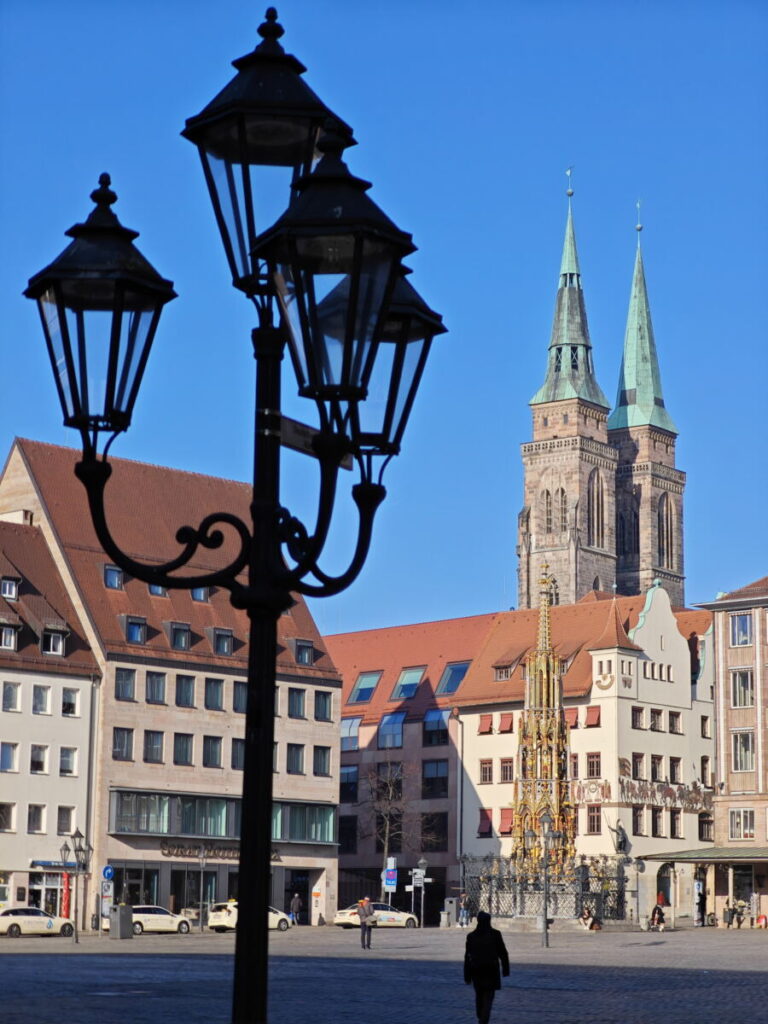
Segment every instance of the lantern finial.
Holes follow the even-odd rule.
[[[262,38],[263,41],[257,46],[256,51],[261,54],[283,54],[284,50],[282,46],[278,41],[284,34],[284,29],[277,19],[278,15],[275,7],[270,7],[266,10],[265,17],[265,21],[258,27],[258,33]]]

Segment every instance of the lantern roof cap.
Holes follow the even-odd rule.
[[[323,156],[311,174],[305,175],[296,182],[298,196],[273,226],[259,236],[254,247],[254,253],[285,232],[312,235],[340,234],[351,229],[367,230],[374,234],[388,237],[402,247],[404,256],[416,251],[411,234],[401,230],[394,223],[366,193],[371,188],[371,183],[352,174],[340,156],[346,142],[338,132],[331,130],[324,135],[319,144]]]
[[[164,303],[176,297],[172,282],[161,277],[133,243],[139,233],[122,225],[111,207],[117,201],[117,194],[110,189],[111,179],[108,173],[102,173],[99,178],[99,187],[90,194],[96,205],[84,222],[74,225],[64,233],[73,240],[54,261],[30,279],[24,296],[36,298],[46,291],[53,280],[129,280],[138,287],[159,293]]]
[[[413,273],[409,267],[402,267],[401,275],[396,282],[393,291],[388,307],[388,315],[405,316],[417,316],[423,320],[429,321],[433,334],[447,333],[447,329],[444,325],[440,314],[431,309],[407,279],[406,275]]]
[[[329,109],[301,77],[307,69],[296,57],[286,53],[279,41],[285,31],[277,19],[277,11],[273,6],[266,10],[265,21],[259,26],[258,33],[263,38],[254,50],[231,62],[238,73],[203,109],[199,114],[188,119],[181,134],[197,144],[207,124],[237,113],[259,113],[278,117],[290,114],[322,121],[326,117],[331,117],[345,137],[345,146],[355,145],[351,127]]]

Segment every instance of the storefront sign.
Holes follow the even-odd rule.
[[[160,847],[161,854],[166,857],[173,857],[177,858],[186,857],[199,859],[202,854],[207,859],[239,860],[239,846],[227,847],[196,844],[187,845],[179,843],[170,843],[162,840]]]

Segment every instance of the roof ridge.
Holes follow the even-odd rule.
[[[184,475],[193,478],[216,481],[218,483],[232,484],[250,489],[251,484],[246,481],[242,481],[193,470],[189,470],[120,456],[110,456],[110,462],[114,467],[114,463],[122,463]],[[46,448],[74,454],[80,456],[80,450],[62,445],[57,445],[47,442],[18,437],[14,440],[23,447],[32,446],[38,448]]]

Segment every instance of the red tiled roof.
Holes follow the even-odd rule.
[[[743,587],[720,596],[717,600],[719,601],[746,600],[752,598],[763,598],[768,597],[768,575],[758,580]]]
[[[85,490],[73,473],[81,454],[75,450],[27,440],[16,440],[19,450],[68,559],[105,651],[113,655],[150,654],[165,661],[186,662],[204,661],[225,671],[245,672],[247,659],[248,616],[244,611],[233,609],[226,590],[212,587],[208,602],[193,601],[188,590],[169,590],[167,597],[150,596],[146,583],[126,577],[123,590],[107,589],[104,584],[103,568],[110,561],[101,548],[90,521]],[[179,555],[180,548],[174,534],[185,523],[195,527],[209,514],[226,511],[250,523],[250,486],[242,483],[113,457],[111,463],[113,471],[106,489],[106,514],[110,529],[122,549],[136,560],[156,563]],[[295,595],[296,604],[278,621],[278,670],[297,675],[333,679],[338,675],[302,597]],[[219,550],[199,549],[187,570],[189,574],[206,572],[227,564],[238,550],[232,531],[224,527],[225,542]],[[172,650],[163,625],[172,621],[190,625],[193,640],[189,651]],[[126,643],[122,615],[147,619],[147,643],[140,648]],[[233,656],[214,655],[209,634],[215,627],[233,631],[235,648]],[[316,652],[313,666],[296,664],[291,641],[296,639],[310,640]]]
[[[0,600],[0,622],[18,627],[16,651],[0,649],[0,666],[4,669],[30,670],[68,675],[90,675],[98,673],[98,665],[84,636],[76,614],[40,529],[36,527],[0,522],[0,563],[3,567],[2,575],[19,579],[18,598],[14,601]],[[66,632],[64,655],[44,655],[41,648],[41,635],[44,628]]]
[[[590,651],[595,650],[621,648],[627,650],[640,650],[639,646],[630,641],[620,618],[615,598],[611,604],[605,627],[599,638],[588,647]]]
[[[325,641],[331,656],[343,679],[343,716],[362,716],[365,723],[377,722],[382,714],[397,710],[405,710],[410,720],[419,720],[429,707],[452,708],[466,681],[462,682],[456,694],[436,695],[435,691],[447,664],[471,660],[476,657],[484,638],[497,618],[495,613],[470,617],[326,636]],[[347,699],[361,671],[382,671],[382,676],[369,704],[346,705]],[[392,700],[391,696],[402,668],[426,665],[426,670],[414,696],[406,700]]]

